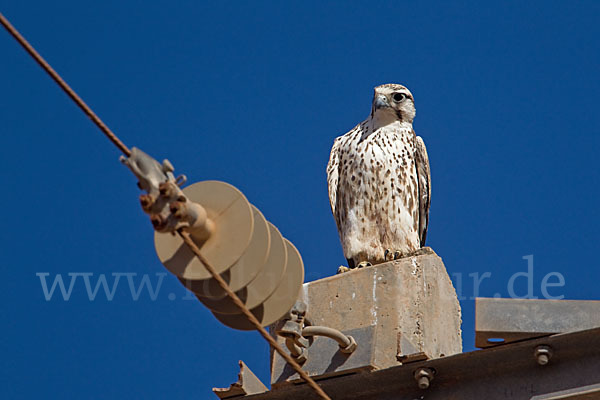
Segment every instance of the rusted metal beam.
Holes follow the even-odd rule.
[[[600,328],[554,335],[431,360],[416,362],[371,372],[363,371],[357,373],[320,380],[316,379],[323,388],[333,399],[356,400],[412,400],[420,398],[431,400],[463,399],[516,400],[599,399],[600,375]],[[312,399],[314,395],[305,383],[276,388],[266,393],[241,397],[245,400],[289,400]],[[536,350],[543,346],[552,350],[552,355],[546,364],[540,365]],[[424,387],[423,373],[414,376],[420,369],[427,369],[433,372],[434,379],[428,379],[428,389],[420,389],[419,384]]]

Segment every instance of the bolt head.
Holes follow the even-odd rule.
[[[548,346],[542,346],[544,345],[536,347],[536,348],[534,352],[534,355],[538,364],[542,366],[546,365],[549,363],[550,359],[552,356],[552,349]]]
[[[161,196],[167,196],[167,197],[171,195],[171,187],[169,183],[170,182],[164,182],[159,184],[159,192]]]
[[[417,382],[418,387],[421,389],[428,389],[432,380],[433,380],[435,371],[429,368],[418,368],[414,373],[414,377]]]
[[[142,194],[139,199],[141,205],[144,210],[148,210],[152,207],[154,199],[153,198],[153,197],[147,194]]]
[[[154,229],[158,230],[162,228],[163,227],[165,222],[163,218],[159,215],[152,215],[150,219]]]

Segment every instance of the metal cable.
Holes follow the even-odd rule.
[[[190,249],[201,262],[230,298],[254,326],[261,335],[293,368],[322,399],[331,400],[330,398],[287,352],[273,339],[256,318],[205,258],[200,251],[187,232],[179,231],[179,235]],[[0,22],[6,29],[17,41],[51,77],[80,108],[98,127],[108,138],[114,144],[128,157],[131,155],[131,151],[103,122],[91,109],[59,75],[11,24],[0,12]]]
[[[11,24],[0,12],[0,22],[6,29],[30,55],[50,76],[63,90],[79,107],[100,129],[108,138],[115,145],[128,157],[132,154],[129,148],[122,142],[118,138],[91,109],[75,92],[59,75],[45,60]]]

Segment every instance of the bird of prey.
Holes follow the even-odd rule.
[[[385,84],[375,88],[371,112],[368,118],[347,133],[335,139],[327,168],[327,175],[330,204],[337,226],[344,254],[350,268],[363,267],[406,256],[424,246],[427,232],[431,191],[429,162],[425,145],[421,137],[415,135],[412,124],[415,114],[414,100],[410,91],[400,84]],[[341,266],[339,272],[344,272],[349,269]]]

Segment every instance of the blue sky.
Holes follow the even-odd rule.
[[[520,277],[509,287],[513,274],[527,271],[529,254],[533,256],[530,296],[544,297],[540,285],[547,274],[555,272],[564,278],[564,285],[550,287],[547,294],[572,299],[599,299],[597,249],[599,236],[598,181],[600,66],[600,3],[591,1],[483,2],[286,2],[100,1],[6,2],[0,9],[125,142],[160,158],[170,158],[177,172],[187,174],[191,182],[216,178],[234,184],[298,247],[304,259],[307,282],[331,275],[344,260],[327,199],[325,168],[333,139],[364,119],[369,113],[373,86],[394,81],[410,87],[416,102],[415,130],[427,143],[431,165],[433,190],[428,244],[442,257],[462,296],[464,349],[474,351],[474,296],[527,295],[528,279]],[[243,359],[264,382],[268,381],[268,347],[256,333],[235,331],[220,325],[200,303],[183,299],[185,293],[173,276],[165,275],[155,301],[145,292],[134,302],[124,274],[111,302],[101,293],[90,302],[81,275],[68,301],[57,294],[46,302],[38,273],[48,273],[49,283],[57,274],[92,273],[92,284],[100,274],[136,273],[136,286],[144,273],[156,283],[165,270],[155,257],[151,226],[139,207],[134,177],[118,161],[119,153],[7,34],[0,31],[0,92],[2,207],[2,270],[5,282],[0,297],[3,333],[0,381],[2,398],[210,398],[211,386],[225,387],[236,379],[238,359]],[[472,281],[485,275],[477,290]],[[555,273],[547,282],[561,283]]]

